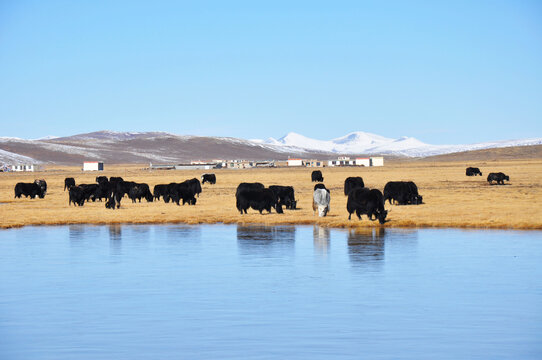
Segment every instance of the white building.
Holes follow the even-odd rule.
[[[288,166],[303,166],[303,160],[301,159],[294,158],[290,158],[287,160]]]
[[[338,158],[335,160],[329,160],[327,165],[331,167],[338,166],[362,166],[366,167],[373,166],[384,166],[384,158],[382,157],[359,158],[351,159],[345,156],[344,156]]]
[[[370,158],[356,158],[355,161],[355,165],[358,166],[366,166],[366,167],[370,166]]]
[[[12,165],[11,167],[11,171],[19,171],[17,172],[26,171],[30,171],[32,172],[37,170],[37,166],[36,166],[33,164],[23,164],[21,165]]]
[[[354,166],[355,164],[355,160],[350,159],[349,157],[343,157],[340,157],[336,160],[329,160],[328,162],[328,166],[332,167],[335,166]]]
[[[104,166],[103,162],[93,161],[83,162],[83,171],[102,171],[104,170]]]
[[[384,158],[382,157],[371,157],[370,160],[371,166],[384,166]]]

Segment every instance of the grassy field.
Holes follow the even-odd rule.
[[[311,168],[289,168],[238,170],[215,170],[217,185],[204,184],[196,206],[181,206],[159,202],[134,204],[125,196],[121,208],[117,210],[106,209],[103,202],[87,203],[82,207],[68,206],[68,193],[63,191],[64,177],[74,177],[77,183],[94,183],[96,175],[121,176],[126,180],[148,183],[151,188],[156,184],[178,182],[201,175],[204,171],[150,171],[143,169],[144,165],[110,166],[102,173],[83,173],[77,168],[50,167],[41,172],[31,173],[0,173],[0,228],[6,228],[30,225],[140,223],[180,223],[195,224],[204,223],[275,224],[318,224],[330,227],[441,227],[542,229],[542,160],[490,161],[473,163],[457,162],[387,162],[386,166],[378,168],[323,168],[324,182],[331,191],[331,210],[327,217],[321,218],[314,214],[311,205],[313,184],[310,180]],[[417,184],[424,201],[424,205],[412,206],[386,205],[389,220],[384,226],[364,218],[349,221],[343,189],[344,179],[349,176],[362,176],[367,187],[383,190],[387,181],[412,180]],[[261,214],[251,209],[247,215],[240,215],[235,207],[235,189],[240,182],[257,182],[267,185],[294,185],[298,206],[298,210],[285,210],[284,214]],[[31,182],[40,177],[48,182],[48,192],[44,199],[14,199],[14,187],[17,182]],[[487,173],[500,171],[510,176],[510,182],[503,186],[489,186],[486,180]],[[465,166],[478,166],[485,174],[481,177],[465,177]]]

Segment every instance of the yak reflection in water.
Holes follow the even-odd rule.
[[[379,227],[380,228],[364,229],[357,229],[359,230],[350,229],[347,236],[348,250],[350,261],[353,266],[380,265],[385,256],[385,244],[386,232],[385,228]]]
[[[314,250],[323,255],[327,254],[329,250],[330,240],[330,228],[324,227],[317,225],[313,225],[313,236]]]
[[[415,250],[418,236],[418,230],[414,229],[396,229],[375,228],[371,229],[362,229],[350,230],[347,237],[348,251],[352,266],[381,266],[385,258],[385,246],[400,247],[402,253],[410,253]]]
[[[85,229],[89,226],[81,225],[69,225],[69,238],[73,245],[73,241],[77,241],[81,240],[84,236],[85,232]]]
[[[168,242],[173,244],[176,243],[184,243],[188,242],[199,243],[201,240],[201,226],[185,225],[180,225],[172,225],[162,229],[158,236],[165,236]]]
[[[237,225],[237,236],[238,248],[242,255],[246,255],[281,256],[294,253],[295,246],[296,226],[251,226]]]
[[[113,224],[109,225],[109,237],[111,241],[118,241],[122,240],[122,225],[118,224]]]
[[[69,236],[70,243],[72,247],[85,247],[95,242],[95,239],[100,238],[101,234],[102,228],[98,226],[92,226],[81,224],[74,224],[68,226]]]
[[[118,224],[110,224],[109,227],[110,253],[113,255],[121,255],[122,253],[122,225]]]

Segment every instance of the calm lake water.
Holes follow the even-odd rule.
[[[542,359],[542,232],[435,230],[370,230],[359,233],[315,227],[269,227],[224,225],[190,226],[179,225],[135,226],[102,226],[29,227],[0,231],[0,359],[394,359]]]

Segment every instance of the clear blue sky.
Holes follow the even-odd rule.
[[[319,139],[330,139],[354,131],[366,131],[389,137],[411,136],[432,144],[467,143],[503,139],[542,137],[542,1],[481,1],[258,1],[48,1],[0,0],[0,135],[33,138],[49,135],[62,136],[105,129],[117,131],[166,131],[171,133],[252,138],[280,137],[291,131]]]

